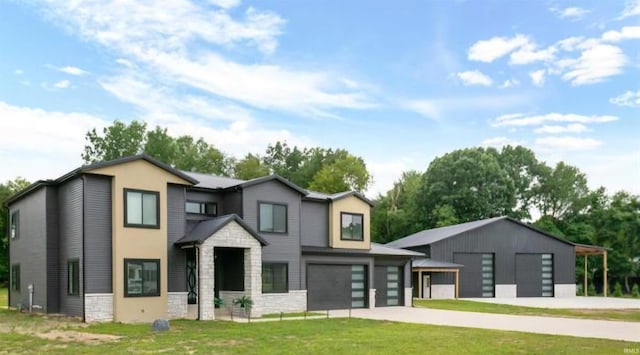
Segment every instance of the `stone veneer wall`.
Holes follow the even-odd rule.
[[[412,300],[413,290],[410,286],[409,288],[404,288],[404,306],[412,306]]]
[[[89,323],[92,322],[109,322],[113,321],[113,294],[99,293],[94,294],[84,294],[85,308],[85,321]]]
[[[261,300],[262,286],[261,273],[262,269],[261,250],[261,246],[259,242],[241,226],[235,222],[231,222],[206,240],[199,248],[199,300],[200,309],[199,320],[211,320],[215,319],[214,310],[214,247],[220,247],[245,248],[244,261],[244,279],[245,291],[241,293],[248,296],[255,302],[251,314],[256,317],[262,314]]]
[[[287,293],[270,293],[262,294],[261,299],[262,314],[268,314],[284,312],[302,312],[307,310],[307,290],[291,290]]]
[[[369,291],[369,297],[368,306],[370,309],[375,308],[376,293],[376,289],[370,288]]]
[[[169,318],[187,318],[188,310],[188,292],[168,292],[168,305],[167,312]]]

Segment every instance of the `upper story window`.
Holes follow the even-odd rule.
[[[19,238],[20,230],[19,215],[19,211],[15,211],[11,214],[10,225],[10,237],[11,239],[15,239]]]
[[[207,215],[212,216],[217,216],[217,204],[212,202],[201,202],[187,201],[185,205],[185,209],[186,213],[197,214]]]
[[[362,241],[364,236],[363,229],[363,214],[346,213],[342,212],[341,215],[341,240],[351,240]]]
[[[126,189],[124,190],[125,200],[125,227],[131,227],[154,228],[159,228],[159,217],[160,213],[159,204],[159,193],[152,191]]]
[[[277,233],[287,233],[287,206],[282,204],[266,203],[259,202],[259,216],[258,220],[260,232]]]

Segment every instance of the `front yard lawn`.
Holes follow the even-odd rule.
[[[590,319],[640,322],[640,310],[634,309],[615,310],[607,309],[598,310],[592,309],[557,309],[528,307],[461,300],[414,300],[414,306],[419,307],[448,310],[474,312],[504,314],[558,317],[583,318]]]
[[[128,353],[149,353],[164,352],[169,353],[268,354],[422,354],[426,353],[447,354],[479,353],[484,354],[507,353],[548,354],[565,353],[596,354],[610,354],[623,353],[625,349],[637,349],[639,345],[627,342],[476,329],[399,323],[358,319],[333,318],[302,321],[286,321],[243,323],[179,320],[171,321],[171,331],[157,333],[151,332],[149,324],[121,324],[115,323],[87,325],[66,318],[37,316],[1,309],[0,314],[0,353],[95,354]]]

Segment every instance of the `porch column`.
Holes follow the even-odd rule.
[[[455,272],[455,286],[454,284],[455,290],[455,299],[458,299],[459,295],[459,269],[456,269]]]
[[[420,270],[418,271],[419,279],[419,287],[418,298],[423,299],[423,293],[422,276],[422,270]]]
[[[604,297],[607,297],[608,286],[607,273],[607,252],[606,249],[603,253],[603,277],[604,281],[603,288],[603,293]]]
[[[585,253],[584,258],[584,286],[583,284],[584,290],[584,296],[588,296],[587,290],[588,276],[587,271],[588,263],[587,258],[588,260],[588,256]]]

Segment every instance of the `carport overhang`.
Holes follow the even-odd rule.
[[[418,298],[424,298],[423,292],[422,277],[424,272],[435,273],[454,273],[454,287],[455,299],[458,299],[459,293],[459,274],[460,268],[465,267],[460,264],[451,263],[428,259],[418,259],[412,261],[412,272],[418,272]]]
[[[607,259],[607,252],[609,249],[605,247],[574,243],[575,247],[575,256],[584,256],[584,283],[583,281],[584,296],[588,295],[587,288],[588,290],[588,274],[587,272],[588,268],[588,256],[592,256],[603,255],[603,296],[607,297],[608,290]]]

